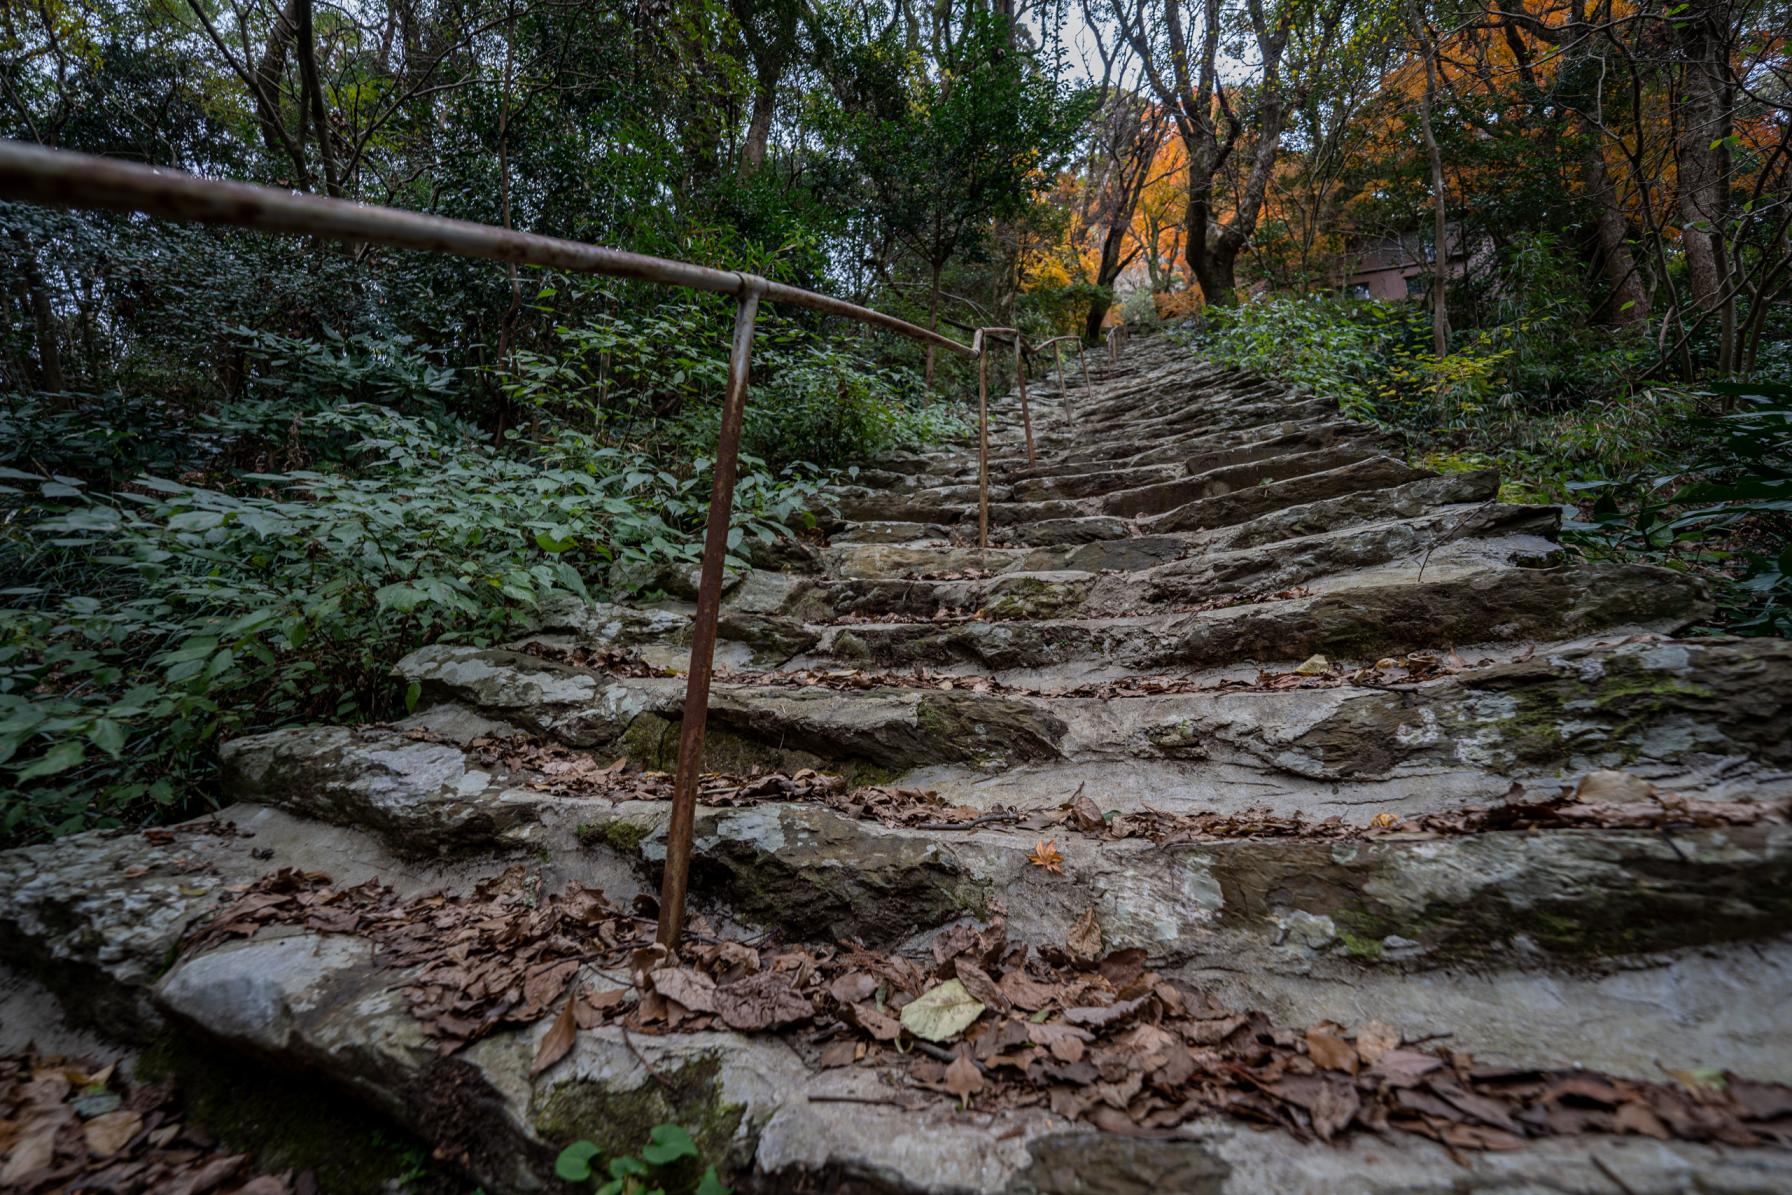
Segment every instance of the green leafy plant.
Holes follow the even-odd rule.
[[[707,460],[676,473],[571,431],[509,453],[433,423],[365,405],[317,414],[320,429],[352,440],[348,469],[246,475],[253,492],[232,492],[147,476],[110,495],[69,476],[43,477],[8,467],[0,476],[0,498],[29,515],[23,531],[0,540],[0,572],[25,582],[0,591],[0,833],[13,840],[118,825],[159,812],[189,812],[207,798],[213,747],[231,733],[299,720],[390,717],[407,697],[388,675],[398,657],[430,641],[496,642],[519,629],[549,595],[649,582],[658,568],[696,561],[711,482]],[[817,481],[773,477],[745,460],[729,540],[734,567],[746,540],[789,534],[820,500]]]
[[[1735,402],[1735,409],[1694,419],[1690,439],[1700,447],[1681,468],[1662,474],[1641,474],[1572,482],[1569,487],[1590,506],[1582,516],[1565,524],[1565,537],[1594,554],[1646,560],[1675,567],[1697,567],[1721,579],[1726,629],[1744,635],[1792,635],[1792,385],[1757,382],[1713,384],[1712,393]]]
[[[648,1140],[635,1154],[614,1156],[603,1166],[601,1149],[590,1141],[580,1140],[566,1147],[556,1159],[555,1174],[568,1182],[596,1182],[595,1195],[729,1195],[731,1188],[722,1183],[713,1164],[696,1173],[699,1150],[687,1131],[674,1123],[655,1125]]]

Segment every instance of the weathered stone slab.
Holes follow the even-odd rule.
[[[855,820],[814,805],[768,805],[703,814],[697,828],[692,884],[704,897],[800,936],[835,931],[888,945],[959,916],[987,917],[999,900],[1020,937],[1059,942],[1085,910],[1094,906],[1108,947],[1141,946],[1162,959],[1227,958],[1299,973],[1317,957],[1375,967],[1426,968],[1456,964],[1578,966],[1697,944],[1778,938],[1792,929],[1792,829],[1775,824],[1677,831],[1669,838],[1650,830],[1567,830],[1345,841],[1274,839],[1153,845],[1058,836],[1062,875],[1030,865],[1033,837],[1004,831],[897,828]],[[662,810],[620,806],[610,815],[651,829],[640,839],[643,861],[663,859]]]
[[[399,850],[422,854],[491,846],[504,840],[506,833],[530,820],[528,806],[505,801],[496,776],[472,766],[464,752],[451,744],[414,741],[396,732],[335,727],[299,727],[236,739],[224,746],[222,788],[237,799],[264,802],[319,821],[363,827],[383,836]]]

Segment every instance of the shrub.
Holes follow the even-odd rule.
[[[1127,294],[1121,305],[1120,312],[1122,320],[1128,325],[1138,328],[1152,329],[1159,325],[1159,314],[1155,294],[1147,288],[1141,287],[1135,289]]]
[[[1689,441],[1696,446],[1682,467],[1666,474],[1651,471],[1569,483],[1590,508],[1565,526],[1565,537],[1596,555],[1609,555],[1713,572],[1724,578],[1722,618],[1727,630],[1744,635],[1792,635],[1792,385],[1758,382],[1713,385],[1711,391],[1736,403],[1736,410],[1699,416],[1689,422]]]
[[[45,479],[10,468],[3,474],[10,495],[44,513],[23,532],[0,543],[6,576],[32,580],[4,591],[0,621],[0,832],[15,839],[123,823],[159,809],[186,810],[205,795],[213,746],[236,730],[303,718],[355,719],[390,716],[406,701],[388,672],[398,656],[432,641],[488,643],[515,632],[548,593],[586,593],[586,580],[617,560],[654,566],[696,560],[710,482],[706,461],[682,477],[572,431],[530,452],[506,453],[432,423],[361,404],[317,415],[319,431],[353,438],[352,470],[251,475],[256,492],[240,494],[147,477],[115,495],[92,493],[74,478]],[[816,501],[817,483],[770,477],[749,460],[743,469],[729,545],[781,533]]]
[[[1559,295],[1558,262],[1545,243],[1519,247],[1515,269],[1536,283],[1527,294],[1506,294],[1498,307],[1505,324],[1459,331],[1450,356],[1431,357],[1427,313],[1418,306],[1311,296],[1270,298],[1232,311],[1209,311],[1210,330],[1194,342],[1210,357],[1334,395],[1347,414],[1401,433],[1419,461],[1433,468],[1496,464],[1504,473],[1503,498],[1573,504],[1579,511],[1564,537],[1587,553],[1699,571],[1718,584],[1722,597],[1719,623],[1740,634],[1792,633],[1792,550],[1792,387],[1763,382],[1694,388],[1635,384],[1648,348],[1612,330],[1581,327]]]
[[[553,353],[522,353],[504,387],[516,402],[600,436],[636,441],[680,457],[714,451],[727,368],[728,324],[717,305],[692,303],[640,315],[600,315],[555,328]],[[843,467],[958,426],[922,403],[922,380],[910,370],[880,365],[862,351],[857,340],[828,341],[766,310],[755,334],[743,445],[775,472],[796,466],[821,471]]]

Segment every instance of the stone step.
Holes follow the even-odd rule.
[[[868,544],[909,544],[935,542],[949,544],[954,533],[952,527],[905,521],[859,521],[829,535],[829,543]]]
[[[1590,1067],[1655,1079],[1662,1069],[1792,1080],[1780,991],[1792,975],[1792,832],[1778,806],[1792,798],[1792,645],[1776,640],[1663,639],[1710,608],[1700,583],[1667,569],[1559,563],[1553,509],[1499,504],[1491,471],[1437,476],[1409,466],[1384,434],[1343,419],[1335,401],[1195,361],[1166,338],[1134,340],[1120,369],[1092,351],[1097,393],[1033,388],[1034,462],[1023,449],[1017,393],[990,401],[993,549],[975,550],[976,442],[888,455],[817,519],[828,542],[752,549],[752,568],[729,577],[705,745],[711,770],[816,769],[862,784],[932,790],[936,802],[893,826],[834,797],[700,807],[691,889],[706,932],[828,945],[851,937],[925,958],[940,931],[1005,912],[1013,940],[1051,947],[1091,912],[1107,948],[1141,946],[1154,965],[1290,1027],[1381,1019],[1498,1067]],[[674,599],[650,604],[548,603],[538,629],[509,648],[424,647],[395,670],[423,699],[398,726],[293,728],[237,738],[223,748],[223,818],[142,834],[100,831],[0,855],[0,970],[56,993],[69,1014],[137,1045],[181,1034],[266,1076],[305,1073],[415,1135],[494,1194],[554,1189],[553,1156],[575,1138],[627,1153],[659,1122],[683,1123],[744,1191],[1019,1192],[1023,1195],[1306,1192],[1765,1191],[1792,1188],[1788,1153],[1618,1138],[1541,1140],[1512,1153],[1463,1157],[1396,1133],[1326,1146],[1204,1119],[1147,1139],[1103,1134],[1035,1107],[966,1114],[903,1083],[909,1061],[822,1067],[813,1041],[719,1033],[580,1031],[562,1062],[533,1067],[551,1016],[444,1056],[408,1010],[408,970],[326,921],[183,951],[187,931],[281,869],[326,873],[339,888],[379,877],[403,896],[462,895],[503,874],[539,896],[575,880],[647,913],[664,854],[667,779],[679,733],[694,585],[686,568],[651,579]],[[1575,784],[1659,792],[1672,821],[1463,831],[1469,808],[1562,801]],[[17,1050],[44,1018],[15,1016],[0,1010],[0,1045]]]
[[[1370,569],[1348,578],[1328,578],[1327,588],[1305,595],[1184,615],[1032,620],[1019,622],[867,623],[816,627],[814,645],[787,659],[792,666],[931,667],[1000,674],[1094,662],[1144,672],[1298,661],[1317,653],[1336,659],[1367,660],[1417,651],[1526,640],[1563,640],[1609,628],[1670,633],[1696,620],[1711,607],[1702,583],[1681,573],[1641,565],[1595,565],[1559,569],[1441,566]],[[760,626],[745,628],[758,636],[762,657],[772,661],[796,638]]]
[[[1281,507],[1248,520],[1216,528],[1202,540],[1206,549],[1215,552],[1231,552],[1329,532],[1356,525],[1417,518],[1436,507],[1493,500],[1500,489],[1497,471],[1477,470],[1429,477],[1386,488],[1355,491]]]
[[[712,686],[706,765],[724,771],[814,768],[940,790],[949,800],[976,807],[1056,808],[1079,784],[1092,784],[1110,809],[1237,812],[1260,807],[1363,824],[1377,812],[1430,813],[1498,799],[1515,783],[1545,791],[1590,771],[1620,767],[1681,793],[1718,798],[1792,796],[1792,747],[1779,731],[1792,704],[1792,646],[1768,641],[1703,641],[1683,645],[1647,640],[1613,647],[1572,649],[1453,673],[1436,680],[1371,688],[1349,683],[1314,689],[1224,689],[1131,696],[994,693],[891,684],[851,689],[722,681]],[[638,766],[669,771],[675,762],[682,678],[620,678],[518,652],[438,646],[415,653],[400,665],[401,676],[448,706],[420,712],[416,724],[461,738],[501,725],[521,728],[593,752],[601,765],[625,756]],[[320,752],[310,731],[296,730],[238,740],[227,748],[226,793],[237,799],[269,799],[281,776],[298,775]],[[388,745],[429,794],[459,789],[464,771],[439,744],[420,749],[390,737]],[[356,764],[366,800],[380,806],[388,784],[371,764]],[[305,782],[316,791],[301,812],[331,818],[329,784]],[[373,732],[339,731],[340,744],[366,744]]]
[[[254,838],[190,833],[175,847],[83,836],[31,860],[30,886],[0,888],[0,899],[40,956],[88,960],[86,993],[102,1006],[140,1009],[150,1033],[178,1025],[219,1051],[255,1059],[264,1079],[304,1070],[423,1137],[493,1192],[548,1189],[556,1152],[571,1140],[594,1140],[607,1154],[632,1152],[653,1124],[676,1122],[690,1129],[706,1159],[756,1172],[766,1191],[852,1182],[861,1190],[1073,1194],[1095,1175],[1112,1195],[1170,1191],[1227,1193],[1437,1192],[1600,1189],[1600,1177],[1619,1172],[1634,1191],[1756,1192],[1776,1189],[1791,1170],[1782,1151],[1722,1149],[1623,1138],[1599,1139],[1596,1163],[1584,1139],[1540,1140],[1517,1152],[1455,1157],[1423,1141],[1394,1134],[1322,1146],[1203,1119],[1149,1141],[1095,1132],[1035,1108],[968,1118],[943,1102],[893,1106],[879,1067],[813,1070],[811,1061],[778,1041],[723,1032],[627,1037],[616,1027],[579,1031],[564,1058],[538,1073],[533,1063],[550,1021],[499,1031],[445,1058],[412,1017],[398,988],[414,973],[377,967],[367,943],[349,934],[265,931],[250,939],[178,957],[181,931],[218,906],[226,880],[248,881],[268,867],[329,860],[338,885],[371,878],[343,841],[321,851],[274,811],[241,806],[227,811]],[[1746,1066],[1753,1075],[1786,1075],[1785,1035],[1751,1022],[1722,999],[1741,971],[1733,955],[1679,952],[1640,970],[1587,979],[1510,972],[1422,985],[1386,966],[1356,965],[1357,982],[1373,985],[1384,972],[1404,1003],[1374,1007],[1375,1019],[1393,1020],[1412,1038],[1447,1017],[1455,1045],[1497,1065],[1563,1064],[1549,1048],[1577,1043],[1592,1065],[1632,1062],[1631,1069]],[[1565,1004],[1583,1016],[1532,1016],[1527,1033],[1502,1024],[1478,1047],[1485,1022],[1461,1014],[1483,1008],[1521,1010]],[[38,904],[49,876],[59,880],[53,918]],[[1588,1024],[1609,1028],[1610,1060],[1587,1035]],[[1771,948],[1751,965],[1785,969],[1784,954]],[[397,868],[402,892],[427,878]],[[17,853],[0,857],[0,870],[26,862]]]
[[[1090,560],[1096,569],[1037,568],[1011,550],[987,558],[972,550],[957,554],[966,568],[987,571],[991,562],[1003,567],[991,577],[933,580],[913,577],[918,551],[895,576],[871,572],[844,579],[824,579],[793,592],[789,603],[774,612],[820,623],[852,615],[909,615],[927,618],[946,612],[975,613],[989,621],[1146,613],[1155,608],[1226,605],[1226,598],[1276,592],[1330,574],[1411,559],[1468,540],[1480,541],[1461,551],[1504,563],[1540,558],[1556,549],[1552,541],[1560,515],[1555,507],[1483,505],[1449,507],[1415,519],[1360,526],[1280,542],[1271,547],[1193,555],[1117,575],[1099,575],[1117,553]],[[1044,563],[1070,563],[1073,554],[1060,550],[1039,550]],[[902,559],[885,556],[878,562],[899,567]]]
[[[999,904],[1007,909],[1011,931],[1029,941],[1060,942],[1092,903],[1108,948],[1141,947],[1165,962],[1225,958],[1234,967],[1305,974],[1318,958],[1351,969],[1463,966],[1586,966],[1602,960],[1730,941],[1769,940],[1792,931],[1792,830],[1782,825],[1675,831],[1670,838],[1651,830],[1490,832],[1461,837],[1355,841],[1249,840],[1160,846],[983,829],[954,831],[886,827],[807,804],[704,812],[698,819],[692,883],[700,894],[750,922],[779,926],[802,941],[844,934],[889,947],[960,917],[987,918]],[[631,829],[599,832],[608,841],[638,837],[643,861],[663,859],[663,808],[625,805],[590,811],[595,823],[621,818]],[[1061,874],[1030,864],[1037,839],[1050,836],[1062,857]]]
[[[1241,490],[1197,499],[1140,521],[1141,529],[1149,535],[1200,530],[1239,523],[1289,507],[1354,493],[1388,489],[1431,477],[1430,473],[1387,456],[1372,456],[1341,466]]]
[[[923,576],[978,571],[994,573],[1024,571],[1136,572],[1175,560],[1191,550],[1191,538],[1186,536],[1133,537],[1035,549],[1015,547],[982,549],[934,546],[834,544],[821,551],[819,572],[824,578],[844,580],[917,579]]]

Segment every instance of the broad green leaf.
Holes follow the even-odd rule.
[[[88,738],[97,747],[114,758],[118,758],[122,753],[125,743],[125,734],[119,724],[109,719],[102,718],[95,721],[88,731]]]
[[[590,1179],[593,1175],[592,1162],[601,1155],[599,1148],[591,1141],[577,1141],[562,1150],[555,1163],[555,1173],[560,1179],[577,1182]]]
[[[682,1158],[697,1156],[697,1148],[687,1131],[677,1124],[666,1123],[655,1126],[650,1133],[650,1142],[641,1149],[641,1156],[656,1166],[667,1165]]]
[[[79,741],[66,740],[55,744],[39,760],[20,771],[16,779],[22,782],[60,773],[83,762],[85,755],[85,748]]]

